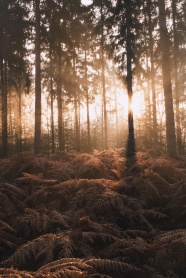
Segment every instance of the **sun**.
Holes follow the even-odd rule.
[[[143,92],[139,91],[134,93],[132,99],[132,103],[130,104],[130,108],[133,112],[134,119],[135,118],[140,118],[142,115],[145,105],[144,100],[144,96]],[[123,108],[123,112],[124,110],[126,115],[128,114],[129,106],[128,97],[127,93],[122,90],[119,90],[117,93],[117,104],[118,108]]]
[[[141,117],[144,109],[144,94],[141,92],[135,92],[133,95],[132,99],[131,108],[133,112],[134,117],[138,117],[137,118]]]
[[[91,0],[81,0],[82,5],[83,5],[87,6],[92,4],[93,1]]]

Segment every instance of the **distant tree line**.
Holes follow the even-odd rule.
[[[0,128],[1,144],[1,157],[27,150],[32,150],[36,153],[44,152],[53,153],[57,150],[63,151],[71,149],[90,152],[93,148],[104,149],[111,147],[128,147],[127,156],[133,156],[136,150],[143,150],[149,148],[153,148],[161,152],[166,152],[172,157],[185,153],[186,149],[186,74],[186,5],[184,0],[165,1],[139,0],[94,0],[90,6],[83,6],[80,0],[28,0],[24,1],[16,0],[0,0],[0,71],[1,123]],[[142,92],[145,102],[141,117],[135,118],[131,106],[133,97],[137,91]],[[124,110],[128,109],[126,122],[123,116],[124,112],[118,107],[119,99],[119,87],[127,93],[129,105],[123,102]],[[100,112],[93,120],[91,116],[91,105],[100,96],[99,106]],[[35,99],[35,106],[31,108],[33,99]]]

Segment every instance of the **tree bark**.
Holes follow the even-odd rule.
[[[170,66],[169,45],[168,33],[166,23],[165,0],[158,0],[159,12],[160,35],[161,54],[162,60],[162,67],[163,83],[165,102],[166,127],[167,150],[170,157],[175,158],[177,157],[176,145],[175,126],[174,116],[173,105],[172,89],[171,76]]]
[[[179,50],[177,35],[176,26],[176,0],[172,0],[172,7],[173,25],[173,44],[174,42],[173,48],[174,66],[174,80],[176,107],[176,126],[177,144],[177,149],[179,154],[183,153],[182,152],[182,144],[181,135],[180,116],[179,102],[180,96],[179,80],[178,75],[178,63],[177,54]]]
[[[2,157],[5,158],[8,156],[8,120],[7,103],[7,64],[6,59],[2,59],[1,64],[1,81],[2,99]]]
[[[102,81],[103,99],[103,107],[104,125],[104,148],[107,149],[108,149],[108,133],[107,116],[106,98],[105,81],[105,67],[104,50],[104,23],[103,6],[103,0],[101,0],[101,55],[102,73]]]
[[[62,104],[62,80],[61,63],[62,56],[61,51],[61,44],[62,43],[58,42],[58,56],[57,67],[58,71],[57,88],[57,97],[58,115],[58,140],[59,150],[62,151],[64,150],[63,130],[63,118],[62,111],[63,113]]]
[[[128,114],[128,135],[127,154],[127,158],[132,158],[134,157],[136,153],[135,146],[134,131],[133,112],[131,107],[133,94],[133,90],[132,69],[132,47],[131,28],[131,23],[132,19],[131,10],[131,0],[127,0],[129,1],[126,1],[126,18],[127,38],[126,44],[127,60],[127,78],[126,76],[127,87],[129,107]]]
[[[53,80],[53,65],[52,56],[52,52],[51,41],[50,43],[49,57],[50,61],[50,99],[51,115],[51,136],[52,150],[52,154],[54,154],[55,150],[55,141],[54,124],[54,107],[53,103],[54,99]]]
[[[40,0],[34,0],[35,8],[35,127],[34,146],[34,151],[36,154],[41,152],[41,67],[40,48]]]
[[[152,24],[151,12],[150,8],[152,3],[150,2],[153,0],[148,0],[148,8],[149,26],[149,38],[150,54],[151,72],[150,71],[151,84],[152,98],[152,102],[153,106],[152,106],[153,124],[153,143],[156,144],[157,144],[158,140],[158,136],[157,121],[157,117],[156,100],[156,96],[155,79],[155,75],[154,62],[154,58],[153,41],[152,33],[153,29]]]
[[[87,139],[87,151],[90,152],[91,150],[90,132],[90,120],[89,103],[89,98],[88,85],[87,68],[87,53],[86,40],[85,43],[85,86],[86,96],[86,100],[87,116],[87,130],[88,134]]]

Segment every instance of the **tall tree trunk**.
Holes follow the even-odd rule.
[[[50,44],[49,56],[50,62],[50,99],[51,115],[51,135],[52,151],[52,155],[55,151],[55,142],[54,125],[54,108],[53,104],[54,98],[53,81],[53,69],[52,52],[52,48]]]
[[[1,64],[1,81],[2,99],[2,157],[4,158],[8,156],[8,126],[7,121],[8,123],[7,103],[7,64],[6,59],[2,59]]]
[[[119,123],[118,118],[118,106],[117,93],[116,88],[114,85],[114,90],[115,104],[115,115],[116,129],[116,146],[118,149],[119,145],[119,137],[118,139],[119,135],[119,126],[118,121]]]
[[[177,144],[177,148],[179,155],[182,151],[182,146],[181,135],[180,116],[179,102],[180,90],[179,86],[178,69],[178,61],[177,57],[179,49],[178,42],[176,26],[176,0],[172,0],[172,7],[173,25],[173,37],[174,43],[173,47],[174,65],[174,77],[175,91],[176,109],[176,126]]]
[[[18,93],[18,117],[17,126],[18,130],[17,135],[18,135],[17,148],[18,153],[21,152],[22,152],[22,88],[21,79],[20,81]]]
[[[89,103],[89,99],[88,84],[87,67],[87,52],[86,41],[85,44],[85,86],[86,96],[86,100],[87,116],[87,130],[88,134],[87,139],[87,151],[90,152],[91,150],[90,132],[90,120]]]
[[[148,37],[147,39],[147,35],[145,32],[145,39],[146,57],[146,61],[147,79],[147,91],[145,94],[146,112],[146,128],[145,126],[146,134],[146,147],[148,148],[152,146],[152,125],[151,120],[152,122],[151,109],[151,98],[150,81],[150,75],[149,58],[149,50],[147,46],[148,45],[147,43]],[[145,29],[147,26],[147,13],[145,7],[145,3],[143,4],[143,8],[145,11]]]
[[[102,81],[103,99],[103,107],[104,125],[104,148],[107,149],[108,149],[108,132],[107,119],[107,115],[106,98],[105,81],[105,67],[104,50],[104,22],[103,5],[103,0],[101,0],[101,56],[102,74]]]
[[[40,0],[34,0],[35,8],[35,34],[36,32],[35,39],[35,127],[34,146],[34,152],[37,153],[41,152],[41,68],[40,49]]]
[[[148,8],[149,26],[149,39],[150,55],[151,71],[150,75],[151,79],[151,83],[152,99],[153,109],[152,107],[153,121],[153,143],[156,145],[158,141],[158,137],[157,122],[157,115],[156,102],[156,98],[155,81],[155,77],[154,60],[153,40],[152,33],[153,29],[152,25],[151,10],[150,8],[152,3],[152,0],[148,0],[147,2]]]
[[[4,1],[3,6],[2,4],[3,13],[1,13],[3,18],[1,20],[1,24],[3,24],[3,29],[1,29],[0,38],[1,39],[0,44],[0,61],[1,81],[1,86],[2,114],[2,157],[7,157],[8,155],[8,121],[7,100],[7,93],[8,95],[7,86],[7,46],[7,28],[8,8],[8,1]]]
[[[76,71],[75,67],[76,67],[75,61],[75,57],[73,57],[73,61],[74,77],[74,99],[75,115],[75,146],[78,153],[80,150],[80,144],[79,123],[78,106],[78,94],[76,86]]]
[[[126,18],[127,38],[126,44],[127,60],[127,75],[126,79],[127,83],[127,88],[129,105],[128,118],[128,137],[127,154],[127,158],[132,158],[134,157],[136,152],[135,147],[134,131],[133,112],[131,107],[133,94],[133,90],[132,83],[133,83],[132,76],[132,47],[131,28],[131,23],[132,19],[131,10],[131,0],[127,0],[129,1],[126,1]]]
[[[162,67],[163,83],[165,102],[166,125],[167,150],[170,157],[174,158],[177,156],[176,147],[175,124],[174,120],[173,101],[172,92],[171,75],[170,66],[169,45],[168,33],[166,23],[165,0],[158,0],[159,12],[160,35],[161,54],[162,58]]]
[[[63,113],[62,104],[62,80],[61,63],[62,56],[61,49],[61,44],[62,43],[58,42],[58,57],[57,66],[58,72],[57,89],[57,97],[58,115],[58,138],[59,150],[62,151],[64,150],[63,130],[63,118],[62,111]]]

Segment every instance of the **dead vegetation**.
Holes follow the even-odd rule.
[[[36,156],[30,153],[22,153],[9,160],[0,160],[0,277],[54,277],[101,277],[154,278],[173,277],[184,278],[186,270],[186,171],[184,159],[173,161],[163,157],[157,158],[146,153],[138,153],[136,164],[133,169],[126,169],[125,159],[120,156],[121,150],[110,150],[101,152],[95,151],[91,154],[83,154],[59,152],[48,158],[44,156]]]

